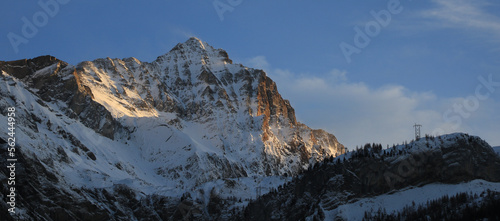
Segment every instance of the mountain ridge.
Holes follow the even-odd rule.
[[[500,158],[486,142],[477,137],[459,133],[437,137],[427,136],[417,141],[383,150],[381,145],[366,145],[361,150],[348,152],[335,136],[321,129],[312,129],[297,120],[292,105],[279,94],[277,85],[264,71],[233,63],[226,51],[215,48],[196,38],[191,38],[151,62],[143,62],[135,58],[101,58],[72,65],[51,56],[46,56],[9,62],[0,61],[0,122],[8,122],[8,108],[15,107],[16,133],[16,174],[19,179],[16,206],[18,212],[14,217],[6,211],[9,206],[4,200],[8,186],[6,181],[10,172],[7,167],[0,168],[1,195],[0,216],[12,220],[235,220],[255,218],[262,220],[324,219],[335,217],[351,217],[341,212],[362,204],[373,204],[373,198],[382,198],[393,193],[408,194],[408,190],[439,182],[467,186],[497,188],[500,180]],[[0,155],[8,154],[8,129],[0,126]],[[0,158],[0,164],[7,164],[7,158]]]
[[[401,199],[397,206],[381,201],[375,201],[375,198],[391,198],[391,194],[404,194],[410,189],[416,189],[412,195],[418,194],[420,188],[430,184],[448,184],[448,187],[463,188],[459,185],[470,182],[483,186],[482,180],[490,181],[485,186],[491,185],[492,190],[500,191],[500,156],[494,153],[493,148],[483,140],[478,137],[460,133],[455,133],[436,137],[430,136],[405,144],[382,150],[381,146],[368,144],[360,150],[350,152],[312,167],[292,181],[250,203],[238,219],[249,220],[288,220],[317,219],[321,220],[334,219],[362,219],[363,212],[374,213],[378,210],[385,210],[380,205],[389,205],[401,209],[406,206],[412,206],[410,199]],[[430,191],[428,186],[422,189],[429,193],[426,199],[431,200],[448,195],[439,191]],[[451,191],[453,195],[461,191]],[[436,185],[434,188],[446,189]],[[482,188],[478,187],[473,191],[477,191]],[[372,204],[367,206],[362,204]]]
[[[286,181],[288,176],[296,176],[308,167],[329,157],[342,154],[345,150],[335,136],[320,130],[314,130],[296,121],[294,111],[289,102],[281,97],[275,84],[263,71],[232,63],[225,51],[214,48],[192,37],[150,63],[131,58],[119,59],[103,58],[71,65],[50,55],[16,61],[0,62],[0,106],[2,110],[1,120],[7,121],[6,108],[16,107],[16,135],[19,154],[25,158],[30,169],[33,174],[55,178],[37,184],[36,188],[29,191],[50,193],[49,189],[54,188],[63,191],[62,195],[75,196],[79,190],[89,194],[95,191],[112,191],[125,188],[135,193],[137,197],[156,195],[175,198],[187,193],[192,194],[197,206],[202,207],[207,206],[211,189],[229,197],[236,191],[247,199],[256,197],[254,191],[257,186],[276,186]],[[73,211],[61,207],[58,213],[65,217],[77,217]],[[20,210],[32,204],[24,200],[19,205]],[[6,140],[7,129],[2,128],[0,138]],[[84,199],[72,197],[75,204],[85,203]],[[103,209],[107,211],[125,211],[111,206]],[[37,217],[26,209],[25,217]]]

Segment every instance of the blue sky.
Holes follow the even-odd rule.
[[[28,3],[21,1],[2,2],[0,26],[0,60],[13,60],[49,54],[73,64],[102,57],[122,58],[135,57],[143,61],[152,61],[189,37],[195,36],[217,48],[224,48],[234,61],[250,67],[263,68],[277,83],[281,94],[293,104],[299,120],[315,128],[323,128],[335,134],[341,142],[351,147],[369,142],[387,144],[400,143],[413,137],[413,122],[423,124],[422,133],[448,133],[460,131],[480,136],[493,145],[500,145],[500,84],[500,60],[500,3],[496,1],[435,0],[419,1],[414,0],[356,1],[320,1],[276,0],[272,1],[228,0],[150,1],[146,4],[135,1],[113,1],[41,0]],[[354,47],[360,52],[349,55],[349,63],[340,46],[343,42]],[[356,44],[357,28],[368,37],[370,41],[364,45]],[[23,29],[24,19],[34,24],[36,31]],[[48,14],[38,2],[51,3]],[[391,16],[378,21],[372,13]]]

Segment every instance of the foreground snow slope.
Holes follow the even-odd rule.
[[[365,213],[376,212],[380,209],[385,210],[388,214],[400,211],[407,206],[420,205],[424,205],[429,201],[438,199],[444,196],[453,196],[459,193],[468,193],[480,195],[484,191],[488,190],[500,192],[500,183],[490,182],[482,180],[473,180],[473,181],[456,184],[429,184],[422,187],[409,187],[399,191],[389,194],[385,194],[374,197],[365,198],[355,202],[342,205],[332,211],[325,210],[325,220],[333,220],[336,218],[341,218],[345,220],[362,220]]]

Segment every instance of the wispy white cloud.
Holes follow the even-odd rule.
[[[188,29],[178,27],[174,26],[170,27],[169,28],[170,32],[175,35],[186,39],[186,40],[191,37],[199,37],[192,31]]]
[[[488,2],[480,0],[475,1],[461,0],[433,0],[437,7],[423,11],[422,11],[421,15],[426,18],[437,19],[441,25],[446,27],[474,29],[493,34],[495,38],[500,37],[500,17],[490,13],[484,8],[490,4]]]
[[[492,144],[500,143],[499,139],[492,135],[491,131],[500,131],[500,125],[491,125],[491,112],[500,106],[492,100],[482,101],[481,106],[470,118],[464,120],[458,127],[451,122],[447,122],[443,117],[444,113],[455,104],[463,102],[463,98],[441,98],[430,92],[413,92],[400,85],[388,85],[378,88],[373,88],[362,82],[350,82],[346,71],[334,69],[322,77],[318,75],[294,73],[288,70],[280,69],[274,69],[262,56],[257,59],[260,64],[266,64],[266,71],[272,79],[276,81],[280,92],[284,98],[289,99],[296,112],[298,120],[312,127],[325,129],[336,135],[339,140],[350,148],[367,143],[375,142],[385,144],[400,143],[404,141],[413,139],[414,132],[412,127],[413,123],[423,124],[422,133],[433,134],[438,128],[441,133],[464,132],[488,137]],[[471,88],[472,95],[475,88]]]
[[[244,63],[246,65],[250,67],[265,70],[267,70],[270,66],[265,56],[257,56],[246,60]]]
[[[329,72],[329,77],[333,78],[336,81],[346,81],[347,79],[347,71],[344,70],[334,69]]]

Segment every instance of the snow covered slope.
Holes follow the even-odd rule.
[[[363,217],[365,211],[376,210],[385,206],[388,213],[398,210],[415,201],[415,203],[425,202],[429,199],[436,199],[445,195],[453,195],[459,192],[468,191],[485,191],[484,187],[498,192],[500,177],[500,157],[496,154],[488,143],[478,137],[460,133],[456,133],[437,137],[428,136],[415,141],[383,150],[380,145],[366,145],[363,149],[347,153],[336,158],[314,166],[289,183],[249,204],[242,218],[252,220],[265,220],[267,216],[277,220],[317,220],[334,220],[338,219],[358,220]],[[462,184],[474,180],[482,180],[468,184]],[[402,198],[394,201],[398,197]]]
[[[500,154],[500,146],[496,146],[498,147],[493,147],[493,149],[494,149],[496,153]]]
[[[143,159],[156,164],[154,171],[168,180],[180,179],[184,182],[195,180],[195,185],[216,179],[264,175],[295,175],[310,164],[328,157],[342,154],[344,149],[334,136],[319,130],[313,130],[296,121],[293,110],[288,101],[281,98],[273,81],[267,77],[263,71],[245,67],[239,64],[233,64],[224,50],[214,48],[196,38],[191,38],[187,42],[177,45],[169,52],[151,63],[141,62],[133,58],[123,59],[99,59],[92,62],[83,62],[75,68],[79,83],[91,92],[93,100],[105,107],[121,125],[131,131],[129,145],[140,147]]]
[[[74,66],[50,56],[44,56],[32,59],[0,63],[0,107],[1,111],[0,122],[7,122],[7,107],[16,107],[16,136],[19,154],[34,162],[40,162],[42,168],[56,177],[58,185],[70,192],[73,188],[108,189],[123,184],[140,194],[178,197],[187,192],[195,193],[221,182],[241,181],[238,185],[233,185],[234,191],[221,185],[221,194],[229,196],[243,190],[245,196],[254,197],[255,186],[273,187],[284,182],[286,176],[296,175],[318,161],[344,153],[344,148],[334,136],[321,130],[314,130],[296,120],[293,107],[278,92],[276,84],[261,70],[246,67],[240,64],[233,64],[224,50],[214,48],[196,38],[191,38],[150,63],[140,61],[134,58],[118,59],[107,58],[83,62]],[[6,142],[7,127],[0,127],[0,138]],[[199,198],[205,198],[209,191],[205,191]]]
[[[325,211],[325,216],[324,220],[334,220],[340,218],[344,220],[363,220],[365,212],[370,213],[375,213],[379,210],[385,211],[390,214],[402,211],[406,207],[424,206],[427,202],[438,199],[444,196],[453,196],[460,193],[477,194],[479,195],[483,193],[487,190],[500,192],[500,183],[484,181],[485,180],[473,180],[473,181],[456,184],[441,184],[443,183],[430,184],[420,187],[410,187],[394,193],[379,195],[378,196],[365,198],[355,202],[342,205],[335,209],[330,211]]]

